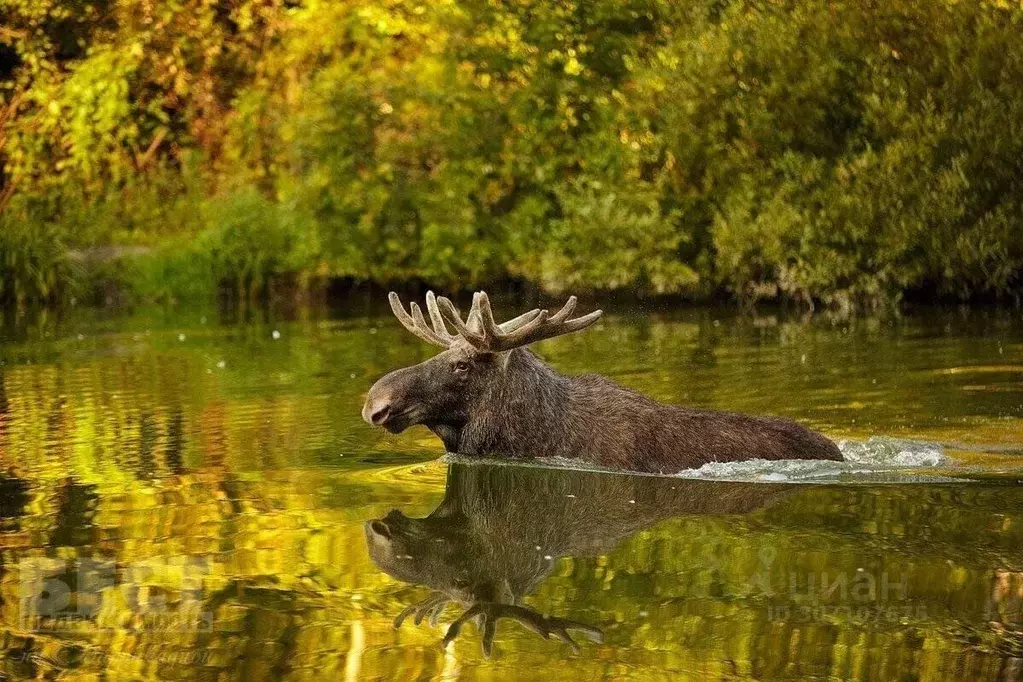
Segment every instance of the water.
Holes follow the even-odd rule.
[[[0,679],[420,680],[475,679],[913,679],[1014,680],[1023,677],[1023,325],[1019,312],[936,312],[889,321],[780,320],[719,310],[612,314],[594,330],[541,344],[537,352],[565,372],[598,371],[665,401],[793,417],[843,442],[848,463],[721,463],[673,476],[628,476],[543,463],[523,466],[445,458],[435,438],[420,428],[395,437],[360,422],[361,395],[378,375],[433,354],[388,316],[319,313],[238,321],[212,311],[151,312],[119,317],[93,311],[7,322],[0,343]],[[466,607],[441,600],[517,602],[488,612],[498,619],[490,658],[482,653],[482,634],[468,623],[446,650],[440,639]],[[512,621],[543,627],[543,615],[569,620],[579,651]],[[419,626],[412,613],[397,632],[392,623],[403,609],[429,598]]]

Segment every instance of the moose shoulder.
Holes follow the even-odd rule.
[[[450,300],[428,292],[426,300],[431,326],[415,302],[407,313],[394,292],[388,297],[393,311],[406,330],[446,350],[423,363],[391,372],[373,384],[362,411],[365,421],[397,433],[421,423],[441,438],[448,452],[518,458],[551,457],[578,458],[602,466],[645,472],[673,472],[715,461],[802,459],[842,460],[838,447],[828,439],[789,420],[675,406],[660,403],[596,375],[572,377],[559,374],[526,348],[531,343],[584,329],[600,318],[601,310],[571,319],[577,301],[573,295],[557,314],[535,309],[500,325],[495,322],[488,297],[482,292],[475,294],[470,312],[464,321]]]

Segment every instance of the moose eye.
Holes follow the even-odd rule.
[[[457,373],[465,373],[469,371],[470,367],[469,362],[463,360],[459,360],[454,363],[454,371]]]

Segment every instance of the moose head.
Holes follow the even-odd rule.
[[[432,327],[427,323],[418,304],[411,302],[411,316],[403,307],[396,293],[390,293],[389,300],[394,314],[405,328],[420,338],[446,350],[425,362],[389,373],[374,384],[365,400],[362,415],[367,423],[398,433],[413,425],[424,424],[441,438],[448,450],[457,451],[466,444],[465,430],[472,425],[493,424],[496,406],[510,402],[522,404],[537,394],[530,389],[538,383],[535,358],[522,349],[532,343],[581,330],[597,321],[603,312],[599,310],[569,320],[578,302],[575,296],[570,297],[562,309],[553,315],[545,310],[535,309],[501,324],[495,322],[488,296],[483,292],[475,293],[469,316],[464,320],[449,298],[435,296],[431,290],[425,298]]]

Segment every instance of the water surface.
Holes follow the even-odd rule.
[[[93,310],[7,321],[0,341],[0,678],[277,680],[284,679],[931,679],[1014,680],[1023,677],[1023,325],[1019,311],[938,311],[891,320],[788,320],[703,309],[612,313],[592,331],[539,344],[536,351],[564,373],[597,371],[668,402],[790,416],[856,448],[874,438],[861,462],[836,473],[787,467],[691,472],[677,478],[443,460],[437,439],[421,428],[396,437],[364,425],[358,416],[364,390],[385,371],[425,359],[434,352],[385,315],[313,314],[290,320],[263,313],[245,321],[213,311],[158,311],[116,316]],[[500,611],[491,657],[483,656],[480,633],[469,623],[446,649],[440,639],[469,602],[485,600],[521,605]],[[518,625],[544,615],[572,621],[579,650]],[[413,612],[397,632],[392,623],[404,608],[430,598],[421,625]],[[936,443],[941,459],[914,459],[914,444]]]

